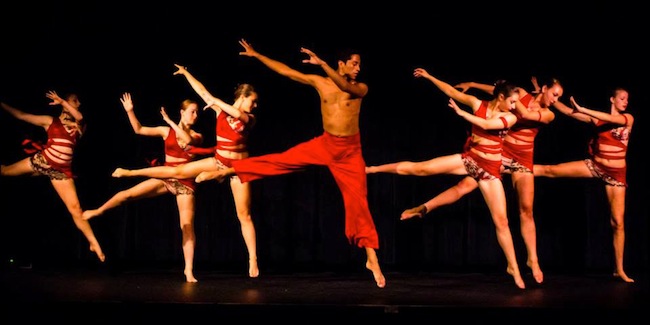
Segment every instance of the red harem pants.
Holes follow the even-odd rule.
[[[299,144],[281,153],[270,154],[233,161],[232,166],[242,182],[246,182],[269,176],[285,174],[302,170],[306,167],[312,165],[327,166],[332,174],[342,194],[345,210],[345,234],[351,244],[355,244],[359,247],[379,248],[378,235],[369,208],[367,198],[367,176],[365,172],[365,162],[363,158],[360,140],[360,134],[344,137],[337,137],[326,132],[321,135],[310,140]]]

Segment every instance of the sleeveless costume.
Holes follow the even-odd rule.
[[[61,121],[60,117],[54,117],[52,122],[47,130],[47,143],[41,145],[36,142],[27,141],[22,144],[31,144],[33,150],[37,150],[30,159],[30,165],[33,170],[52,179],[62,179],[75,178],[72,168],[73,153],[78,141],[81,136],[81,132],[74,128],[66,128]],[[25,150],[30,153],[30,148]]]
[[[626,160],[627,145],[622,141],[628,141],[631,133],[627,126],[627,118],[625,115],[630,113],[622,113],[626,120],[626,124],[622,126],[616,124],[600,121],[596,124],[596,137],[590,141],[589,153],[592,157],[584,160],[593,176],[601,179],[609,185],[616,186],[622,186],[627,187],[626,176],[626,167],[618,168],[605,166],[594,159],[596,157],[612,160]],[[599,145],[607,145],[616,147],[619,149],[607,150],[601,150]]]
[[[164,147],[165,155],[167,155],[178,159],[178,161],[171,162],[165,161],[164,166],[175,166],[183,164],[193,160],[196,155],[200,154],[211,153],[211,148],[201,148],[187,145],[185,149],[181,148],[177,139],[175,130],[170,127],[168,134],[164,141]],[[171,178],[163,180],[167,189],[174,195],[193,194],[197,184],[193,178],[183,179],[176,179]]]
[[[245,152],[248,150],[247,145],[248,138],[250,134],[250,130],[254,125],[256,120],[254,114],[249,114],[249,123],[245,123],[238,119],[231,116],[224,112],[221,112],[217,117],[215,132],[217,136],[217,141],[214,152],[215,163],[218,170],[226,169],[232,166],[232,162],[239,159],[234,159],[221,156],[217,150],[224,150],[234,152]],[[238,175],[233,175],[228,178],[234,179],[238,179]]]
[[[484,130],[477,126],[472,125],[472,134],[468,137],[464,147],[464,151],[461,156],[468,175],[478,181],[482,180],[501,179],[500,169],[502,162],[489,160],[483,158],[471,150],[473,149],[485,153],[492,154],[501,153],[503,146],[503,140],[507,131],[507,121],[502,116],[500,118],[504,125],[504,129],[492,130]],[[488,101],[482,101],[481,105],[474,115],[485,119],[487,113]],[[472,135],[478,135],[480,137],[488,139],[498,143],[487,145],[473,142]]]
[[[534,141],[539,131],[539,129],[543,124],[539,122],[522,118],[518,111],[515,110],[514,114],[518,117],[517,123],[508,130],[508,135],[523,143],[516,144],[505,140],[503,144],[502,163],[505,168],[515,172],[519,172],[532,173],[534,163],[533,159],[534,151]],[[532,94],[527,94],[519,100],[527,108],[533,99]]]

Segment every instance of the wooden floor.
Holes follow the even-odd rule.
[[[45,269],[10,267],[0,271],[1,307],[24,321],[43,319],[90,323],[130,323],[158,321],[167,322],[173,319],[223,321],[232,317],[253,317],[246,321],[278,320],[288,323],[306,323],[325,320],[344,322],[352,319],[367,320],[420,320],[432,323],[466,321],[494,321],[526,324],[555,322],[566,316],[574,317],[582,323],[586,321],[629,321],[645,314],[650,302],[647,277],[636,275],[635,283],[624,283],[607,274],[583,274],[575,275],[546,273],[543,285],[535,284],[530,274],[526,275],[527,288],[523,290],[517,288],[508,274],[463,273],[386,272],[387,287],[377,288],[370,272],[318,272],[261,274],[257,279],[230,272],[197,272],[198,283],[187,283],[179,270],[134,268],[109,271],[91,268]],[[91,319],[75,316],[81,311],[90,313]]]

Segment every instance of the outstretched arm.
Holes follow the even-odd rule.
[[[464,82],[458,83],[453,87],[458,88],[464,93],[468,91],[468,90],[472,88],[480,90],[484,92],[492,95],[495,87],[494,85],[474,82],[470,81],[471,82]],[[533,94],[540,94],[541,88],[539,85],[535,76],[531,77],[531,82],[533,85],[533,90],[530,92]],[[518,91],[520,92],[520,96],[524,97],[523,96],[529,92],[525,88],[517,87]]]
[[[616,124],[623,125],[629,124],[630,126],[633,122],[633,117],[629,113],[627,117],[622,115],[614,115],[604,112],[591,109],[581,106],[575,101],[574,97],[570,97],[571,102],[576,111],[580,113],[585,114],[593,118],[603,121]]]
[[[525,106],[518,100],[515,104],[515,108],[517,112],[522,119],[536,121],[544,124],[548,124],[553,121],[555,117],[555,113],[549,109],[541,109],[537,111],[529,111],[527,107]]]
[[[38,126],[45,128],[49,127],[53,119],[52,116],[46,115],[36,115],[24,112],[7,104],[3,102],[0,102],[1,107],[15,118],[22,121]]]
[[[457,84],[453,87],[456,88],[460,88],[460,92],[466,93],[470,88],[478,89],[488,94],[492,95],[494,90],[494,85],[485,84],[481,83],[473,82],[463,82],[458,84]]]
[[[414,76],[417,78],[424,78],[430,81],[438,88],[449,97],[462,103],[472,108],[473,111],[476,111],[479,107],[481,103],[479,99],[474,96],[469,95],[462,92],[455,88],[449,84],[434,77],[428,73],[425,69],[421,68],[416,68],[414,71]]]
[[[563,103],[558,100],[553,105],[557,110],[566,115],[580,121],[588,123],[594,122],[594,118],[573,108],[569,107]],[[571,96],[570,99],[571,102],[574,103],[573,96]]]
[[[454,100],[451,97],[449,100],[448,106],[452,108],[456,113],[458,115],[474,125],[482,129],[487,130],[501,129],[508,128],[515,124],[517,119],[514,115],[510,113],[503,116],[505,120],[505,126],[504,121],[500,118],[486,119],[479,117],[460,108]]]
[[[305,84],[313,85],[313,80],[311,76],[298,71],[281,62],[270,58],[258,52],[254,49],[250,43],[243,39],[238,42],[244,49],[244,51],[238,53],[243,56],[253,57],[257,59],[272,70],[279,74],[289,78],[295,81]]]

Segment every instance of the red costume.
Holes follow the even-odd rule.
[[[34,170],[51,178],[56,179],[75,178],[72,169],[72,162],[74,150],[78,140],[81,136],[81,132],[77,128],[67,127],[62,123],[60,117],[55,117],[47,130],[47,135],[48,139],[46,144],[42,147],[42,150],[35,153],[30,160],[31,165]]]
[[[621,168],[609,167],[604,165],[593,159],[595,157],[610,160],[622,160],[626,159],[627,145],[630,135],[630,130],[627,126],[627,117],[625,112],[623,115],[626,120],[626,124],[622,126],[616,124],[605,122],[599,120],[596,126],[597,136],[591,141],[589,149],[592,159],[586,160],[587,165],[594,176],[600,178],[610,185],[619,186],[627,186],[626,177],[626,167]],[[605,150],[601,148],[601,145],[613,146],[619,149]]]
[[[254,125],[256,120],[254,114],[249,114],[249,122],[245,123],[239,119],[233,117],[227,114],[222,112],[217,117],[216,125],[217,141],[214,152],[215,163],[218,169],[220,170],[232,167],[232,162],[239,159],[234,159],[221,156],[218,152],[218,150],[222,150],[234,152],[247,152],[247,142],[250,130]],[[232,178],[238,178],[237,174],[229,177]]]
[[[472,133],[467,139],[462,156],[468,175],[478,180],[492,179],[496,178],[501,179],[500,166],[501,168],[501,160],[495,161],[485,159],[475,153],[472,149],[489,154],[501,153],[503,146],[503,139],[508,126],[505,118],[501,117],[500,118],[504,125],[504,129],[492,130],[484,130],[477,126],[472,125]],[[485,119],[487,113],[488,101],[482,101],[481,105],[474,115]],[[474,142],[472,134],[495,142],[496,144],[487,145]]]
[[[217,137],[216,149],[221,150],[225,150],[235,152],[247,152],[247,142],[250,128],[253,126],[255,120],[253,115],[249,115],[250,119],[248,124],[223,112],[222,112],[217,116],[216,127],[215,129]],[[215,155],[218,160],[220,158]]]
[[[367,247],[376,249],[379,247],[378,236],[369,208],[367,200],[367,180],[365,170],[366,165],[361,152],[360,134],[340,137],[324,132],[323,134],[308,141],[299,144],[281,153],[270,154],[233,161],[232,166],[242,182],[246,182],[269,176],[285,174],[302,170],[306,167],[312,165],[327,166],[332,174],[342,194],[345,210],[345,233],[349,242],[361,247]]]
[[[172,162],[165,161],[164,166],[175,166],[186,163],[194,159],[195,155],[206,155],[210,154],[214,151],[214,147],[207,148],[195,147],[188,144],[184,149],[180,146],[177,139],[175,130],[170,127],[169,132],[164,142],[165,155],[177,158],[179,160]],[[193,177],[188,179],[166,179],[165,184],[170,191],[175,194],[192,194],[196,187],[196,183]],[[182,188],[186,186],[186,190]]]
[[[517,123],[508,130],[508,135],[520,142],[516,144],[508,141],[504,141],[502,155],[505,161],[509,161],[506,168],[511,168],[520,171],[526,171],[532,173],[534,163],[533,159],[534,147],[534,140],[538,133],[542,123],[535,121],[522,118],[518,111],[514,112],[518,119]],[[532,94],[527,94],[519,100],[524,106],[528,107],[533,98]],[[517,168],[522,165],[525,168]]]

